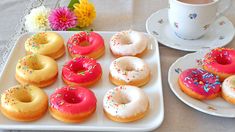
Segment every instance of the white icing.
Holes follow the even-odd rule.
[[[222,91],[224,94],[233,98],[235,98],[235,76],[231,76],[227,78],[226,78],[222,84]]]
[[[119,32],[113,36],[112,37],[110,41],[110,48],[114,54],[120,54],[125,56],[130,55],[132,55],[133,56],[142,52],[146,49],[148,43],[148,39],[144,34],[144,33],[131,30],[127,30],[129,31],[125,31]]]
[[[143,90],[137,87],[128,85],[122,85],[124,86],[119,86],[115,88],[108,91],[105,95],[103,101],[103,107],[106,112],[113,116],[116,116],[124,118],[135,116],[137,114],[145,112],[148,109],[149,101],[148,97]],[[125,103],[127,104],[123,104],[123,102]]]
[[[121,57],[113,61],[110,66],[110,75],[114,78],[121,80],[122,80],[128,83],[129,82],[143,79],[149,76],[150,72],[148,65],[141,59],[136,57],[126,56],[122,57]]]

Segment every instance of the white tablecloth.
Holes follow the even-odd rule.
[[[178,51],[161,45],[160,48],[163,85],[165,114],[164,120],[162,124],[156,131],[167,132],[172,131],[183,132],[192,131],[190,132],[207,131],[212,131],[216,132],[225,131],[229,131],[233,132],[235,128],[235,119],[222,118],[218,117],[211,116],[200,112],[193,109],[181,102],[172,92],[169,87],[167,80],[167,76],[168,70],[171,64],[178,58],[186,54],[187,52]],[[93,1],[97,10],[97,18],[94,23],[92,27],[96,30],[109,31],[117,31],[124,30],[129,28],[141,31],[145,31],[145,22],[148,17],[154,12],[160,9],[165,8],[169,5],[167,0],[90,0]],[[0,48],[4,45],[6,41],[10,39],[12,35],[15,31],[15,27],[23,13],[29,0],[0,0]],[[225,14],[235,25],[235,0],[232,0],[233,2],[232,8]],[[56,0],[49,0],[45,2],[46,6],[54,7]],[[232,41],[227,47],[235,47],[235,41]]]

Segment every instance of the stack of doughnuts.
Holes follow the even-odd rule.
[[[213,49],[204,56],[202,63],[202,68],[204,69],[197,68],[193,68],[187,69],[180,73],[178,80],[179,85],[182,91],[186,93],[188,95],[196,99],[202,100],[207,99],[213,99],[221,95],[228,102],[232,104],[235,104],[235,70],[235,50],[230,48],[217,48]]]
[[[102,68],[98,60],[105,53],[105,46],[104,41],[101,35],[95,32],[83,32],[83,31],[73,35],[68,39],[67,46],[65,46],[63,38],[57,32],[43,32],[34,34],[25,41],[25,50],[27,55],[19,59],[16,67],[15,78],[21,84],[12,87],[2,93],[1,98],[0,111],[9,119],[17,121],[32,121],[40,119],[46,113],[48,109],[52,117],[57,120],[68,123],[75,123],[87,120],[96,110],[97,101],[95,93],[89,87],[96,85],[102,77]],[[110,64],[109,73],[110,82],[118,86],[106,92],[103,101],[103,110],[108,119],[119,122],[130,122],[138,120],[144,117],[148,112],[150,105],[149,99],[146,93],[140,87],[146,85],[150,80],[150,70],[147,63],[142,59],[137,57],[142,57],[147,52],[148,40],[147,36],[143,33],[131,30],[119,32],[113,35],[110,41],[110,50],[114,57],[118,57]],[[56,82],[59,71],[57,60],[65,54],[65,47],[67,48],[71,59],[63,64],[61,77],[65,86],[58,88],[51,94],[49,98],[42,88],[46,88]]]

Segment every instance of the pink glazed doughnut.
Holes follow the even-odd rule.
[[[83,57],[79,57],[81,58],[74,58],[68,62],[63,66],[62,73],[62,78],[65,83],[72,86],[77,85],[85,87],[91,86],[92,85],[99,81],[102,75],[102,70],[100,64],[95,60],[91,58]]]
[[[181,73],[178,79],[178,82],[182,91],[188,95],[196,99],[202,100],[205,99],[212,99],[220,95],[221,89],[221,83],[219,80],[218,76],[215,75],[204,70],[195,68],[191,68],[186,70]]]
[[[235,75],[235,50],[230,48],[218,48],[211,50],[211,52],[207,53],[204,58],[203,65],[203,69],[218,76],[219,76],[220,81],[224,81],[224,79],[232,75]]]
[[[70,38],[69,39],[67,43],[68,50],[70,54],[73,58],[75,57],[86,56],[90,58],[96,59],[100,57],[104,54],[105,50],[104,40],[103,40],[102,36],[95,32],[86,32],[82,31],[84,32],[80,32],[76,34],[75,34]]]
[[[77,86],[66,86],[56,90],[50,97],[50,108],[49,106],[50,114],[56,119],[65,122],[72,123],[84,121],[86,119],[94,113],[96,109],[96,106],[97,100],[94,93],[90,90],[87,88],[85,88]]]

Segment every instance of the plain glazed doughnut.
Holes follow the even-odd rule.
[[[40,118],[46,113],[48,106],[48,98],[45,92],[39,88],[31,85],[17,85],[10,88],[4,92],[1,96],[1,111],[3,115],[12,120],[19,121],[32,121],[36,120]]]
[[[54,32],[43,32],[32,35],[31,37],[26,40],[25,45],[25,49],[28,55],[29,54],[39,54],[43,55],[48,56],[54,59],[57,59],[63,56],[65,52],[64,40],[63,39],[58,33]]]
[[[115,88],[108,91],[105,95],[103,101],[103,106],[105,115],[110,119],[114,121],[121,122],[129,122],[138,120],[142,118],[146,115],[149,108],[149,101],[148,97],[143,90],[135,86],[123,85],[124,86],[119,86]]]
[[[109,77],[111,82],[116,85],[127,85],[142,86],[149,82],[150,78],[150,70],[147,64],[141,59],[136,57],[126,56],[124,57],[122,57],[118,58],[111,63],[110,68]]]
[[[16,67],[16,72],[15,76],[17,81],[22,84],[31,84],[40,87],[45,87],[50,85],[56,81],[58,73],[58,68],[57,64],[55,60],[49,57],[43,55],[35,54],[30,54],[32,55],[28,55],[19,60]]]

